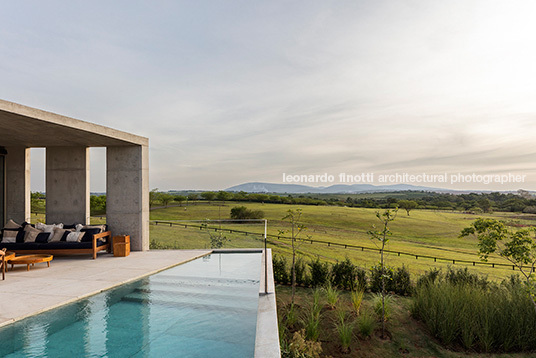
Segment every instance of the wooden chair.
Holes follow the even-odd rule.
[[[6,261],[5,260],[5,256],[6,248],[0,250],[0,265],[2,272],[2,279],[5,280],[6,265],[7,265]]]

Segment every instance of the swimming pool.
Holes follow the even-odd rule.
[[[209,255],[65,306],[16,322],[0,329],[0,357],[143,357],[253,357],[254,353],[261,267],[261,253],[219,253]]]

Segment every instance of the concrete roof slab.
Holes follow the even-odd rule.
[[[148,146],[148,139],[144,137],[64,116],[11,102],[0,100],[0,146],[48,147],[57,146],[75,146],[98,147],[140,145]]]

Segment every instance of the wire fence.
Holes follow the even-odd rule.
[[[233,222],[233,220],[198,220],[176,221],[170,221],[154,220],[150,222],[155,225],[165,225],[170,227],[187,228],[205,230],[213,230],[216,232],[226,232],[232,234],[242,234],[246,236],[258,236],[264,239],[265,235],[264,233],[253,232],[249,231],[218,227],[208,227],[209,223],[225,222],[228,223]],[[504,263],[488,262],[476,260],[471,260],[455,258],[441,257],[437,256],[413,253],[408,251],[384,249],[383,252],[416,259],[429,259],[435,262],[458,264],[468,264],[474,266],[478,265],[493,268],[511,268],[516,271],[516,265]],[[320,245],[324,245],[328,247],[347,249],[355,249],[363,251],[378,252],[379,254],[382,250],[380,248],[358,245],[306,238],[297,238],[296,241]],[[266,234],[266,240],[273,244],[276,242],[272,240],[292,240],[292,238],[284,235]],[[528,266],[523,266],[524,269],[530,269],[534,272],[536,268]],[[192,223],[196,222],[203,223],[198,225]]]

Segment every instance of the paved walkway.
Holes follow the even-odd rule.
[[[13,271],[7,272],[5,281],[0,280],[0,327],[19,319],[59,306],[113,287],[208,254],[211,250],[152,250],[144,252],[133,252],[127,257],[115,257],[111,254],[100,253],[95,261],[89,255],[73,256],[60,256],[54,257],[49,269],[46,263],[37,264],[27,272],[26,265],[16,265]]]

